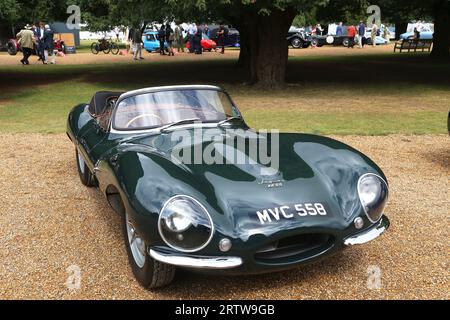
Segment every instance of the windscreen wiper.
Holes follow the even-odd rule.
[[[190,119],[186,119],[175,122],[164,126],[160,128],[160,132],[163,133],[169,131],[167,130],[175,126],[199,122],[201,123],[201,119],[199,118],[192,118]]]

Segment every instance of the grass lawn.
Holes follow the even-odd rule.
[[[80,65],[35,66],[27,68],[9,66],[0,68],[0,132],[32,132],[51,133],[64,132],[67,114],[74,105],[89,101],[94,91],[110,89],[126,90],[158,85],[197,83],[219,85],[227,89],[243,113],[248,124],[255,128],[323,134],[336,134],[381,135],[397,133],[414,134],[442,134],[447,132],[446,124],[447,114],[450,108],[450,64],[432,62],[426,55],[401,55],[384,54],[367,56],[324,56],[294,57],[289,60],[288,88],[278,91],[263,91],[244,85],[246,72],[235,67],[232,59],[174,62],[154,62],[141,64],[123,63],[94,65],[90,64]],[[84,44],[83,50],[88,50],[88,45]]]

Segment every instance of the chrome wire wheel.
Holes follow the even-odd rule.
[[[139,235],[130,220],[128,214],[126,214],[126,226],[129,244],[130,250],[132,254],[134,260],[136,264],[139,268],[143,268],[145,264],[146,254],[146,247],[145,242]]]
[[[86,169],[86,165],[84,160],[80,152],[78,150],[77,152],[78,160],[80,172],[83,174],[85,173]]]

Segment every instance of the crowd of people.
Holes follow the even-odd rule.
[[[56,64],[56,55],[54,51],[54,34],[49,25],[42,22],[40,22],[35,25],[26,25],[16,36],[16,38],[23,54],[23,58],[19,61],[24,65],[29,65],[29,58],[34,52],[38,57],[38,61],[40,61],[44,64]]]
[[[336,36],[341,37],[346,36],[349,40],[347,46],[349,48],[354,48],[356,44],[362,49],[367,43],[367,28],[363,21],[359,21],[361,22],[356,26],[352,24],[347,27],[347,32],[345,35],[343,22],[339,23],[336,28]],[[390,42],[391,34],[389,29],[387,26],[383,26],[379,27],[375,22],[370,29],[370,38],[372,46],[376,47],[377,41],[377,37],[382,36],[388,44]],[[311,26],[307,29],[312,37],[315,37],[323,35],[324,30],[319,23],[315,26]],[[314,44],[310,47],[314,48],[316,47]]]
[[[208,25],[198,25],[195,23],[191,23],[185,28],[178,24],[172,25],[168,23],[166,24],[162,24],[157,30],[157,38],[159,42],[159,51],[160,55],[174,56],[176,52],[180,53],[185,51],[194,54],[203,54],[202,41],[204,35],[209,36],[210,31]],[[146,25],[140,28],[137,25],[130,29],[128,37],[128,51],[133,53],[133,60],[143,60],[142,54],[143,42],[142,38],[146,30]],[[221,54],[225,54],[225,41],[227,34],[227,28],[221,23],[217,32],[218,47]]]

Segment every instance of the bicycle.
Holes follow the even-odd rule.
[[[119,47],[116,43],[112,42],[105,38],[101,39],[100,39],[96,42],[92,43],[91,47],[91,51],[92,53],[97,55],[100,51],[103,51],[104,55],[105,54],[113,53],[111,54],[116,55],[119,53]]]

